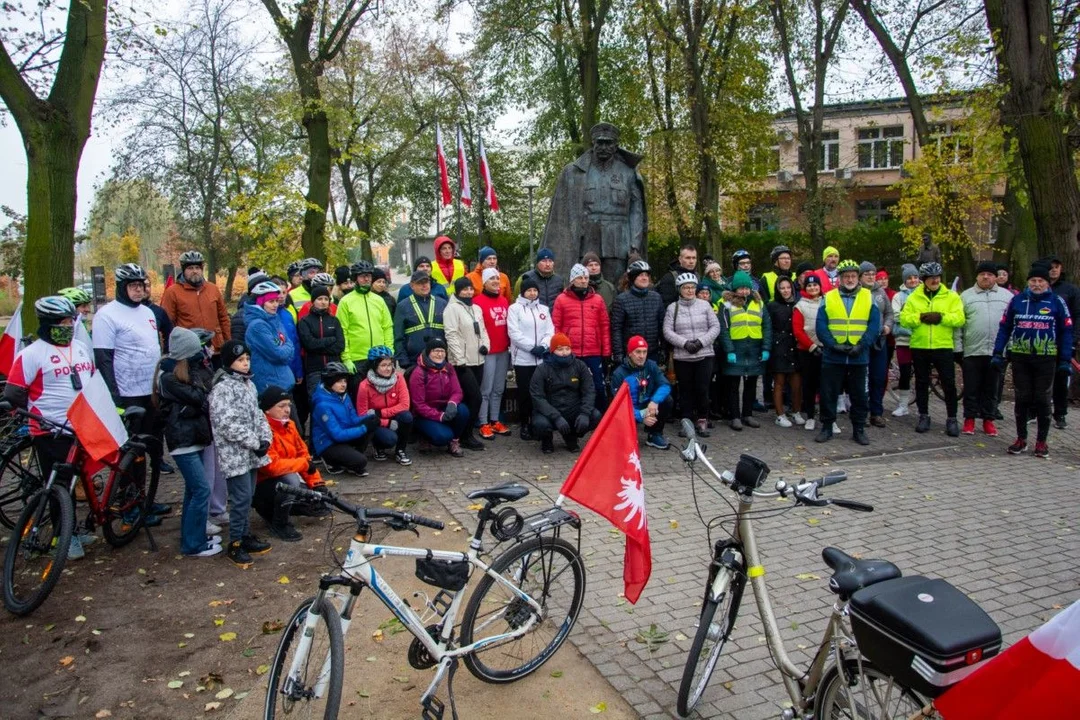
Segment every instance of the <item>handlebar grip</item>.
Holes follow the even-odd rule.
[[[280,481],[276,486],[277,492],[315,502],[323,502],[326,498],[321,494],[306,488],[297,487]]]
[[[404,514],[404,519],[408,522],[437,530],[441,530],[445,527],[443,522],[426,518],[422,516],[417,516],[408,514]]]
[[[850,510],[862,512],[873,512],[874,508],[872,505],[856,501],[841,499],[830,499],[830,504],[845,508]]]
[[[818,483],[819,488],[828,486],[844,482],[847,478],[846,472],[842,471],[834,471],[825,475]]]

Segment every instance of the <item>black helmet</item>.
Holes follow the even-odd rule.
[[[790,248],[784,245],[776,245],[772,250],[770,254],[771,262],[775,263],[780,255],[787,253],[790,257],[792,253]]]
[[[734,252],[732,256],[732,264],[734,268],[738,268],[738,263],[743,259],[750,259],[751,257],[750,253],[744,249],[739,249]]]
[[[35,313],[40,320],[49,321],[59,321],[65,318],[74,318],[77,314],[76,308],[72,301],[60,295],[43,297],[34,303]]]
[[[352,275],[354,279],[360,275],[367,274],[373,274],[375,268],[371,262],[364,260],[360,260],[352,265],[350,269]]]
[[[646,273],[650,272],[650,266],[643,260],[637,260],[632,262],[627,269],[627,275],[632,280],[642,273]]]
[[[301,262],[299,261],[294,261],[287,266],[287,277],[291,278],[301,272],[300,268]]]
[[[147,280],[147,274],[138,264],[132,263],[128,263],[115,268],[115,278],[118,283],[125,283],[137,281],[144,282]]]
[[[316,258],[310,257],[302,260],[299,264],[299,271],[303,273],[309,270],[314,269],[322,270],[324,266],[322,262]]]
[[[919,278],[923,279],[934,276],[943,276],[943,268],[938,262],[928,262],[922,264],[919,269]]]
[[[184,252],[180,255],[179,260],[181,271],[191,265],[204,265],[205,263],[203,255],[199,251],[193,250]]]

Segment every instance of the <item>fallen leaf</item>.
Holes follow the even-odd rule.
[[[807,523],[812,526],[816,526],[820,524],[820,519],[811,517],[807,519]]]
[[[257,667],[255,673],[260,676],[266,673],[270,670],[270,665],[262,664]]]
[[[178,648],[183,648],[187,646],[187,643],[185,642],[181,642],[179,643],[178,644]]]
[[[61,658],[59,662],[61,666],[66,667],[71,665],[74,661],[74,657],[69,655]]]
[[[183,637],[190,639],[195,637],[195,634],[190,632],[184,634]]]
[[[484,504],[480,503],[473,503],[466,508],[471,511],[478,511],[484,509]]]
[[[143,568],[138,568],[137,571],[138,574],[145,575],[147,574],[147,571]]]
[[[598,714],[602,713],[606,711],[607,707],[605,702],[602,701],[590,708],[590,713],[594,714]]]
[[[75,622],[86,622],[87,618],[83,615],[79,615],[75,617]]]
[[[178,677],[185,677],[190,676],[191,672],[189,671],[180,671],[182,672],[178,673]]]
[[[369,656],[364,659],[368,662],[377,662],[377,657],[375,656]]]
[[[391,678],[396,682],[401,683],[403,684],[408,682],[409,678],[406,676],[395,676]]]
[[[173,680],[168,683],[167,686],[170,689],[178,689],[183,687],[184,683],[182,680]]]
[[[821,580],[820,576],[809,572],[802,573],[795,575],[796,579],[805,581],[810,580]]]
[[[358,696],[362,698],[368,698],[370,697],[370,693],[366,691],[362,690],[358,691],[357,692]]]
[[[216,699],[221,700],[227,699],[233,695],[234,691],[230,688],[225,688],[218,692],[215,696]]]
[[[234,699],[238,701],[242,700],[248,696],[249,692],[245,691],[246,692],[241,692],[234,695]]]
[[[373,640],[380,643],[383,642],[384,638],[382,630],[376,629],[378,630],[373,631],[372,636]]]
[[[559,678],[563,677],[563,671],[557,670],[552,672],[551,671],[550,676],[553,678]]]
[[[270,621],[265,621],[262,626],[262,634],[273,634],[281,631],[284,627],[284,623],[278,620],[274,620]]]
[[[224,625],[225,621],[223,618],[215,618],[213,622],[214,622],[214,625],[219,627]]]
[[[255,656],[256,652],[255,648],[247,648],[242,652],[242,656],[250,658]]]
[[[279,578],[277,582],[280,584],[288,584],[291,582],[290,581],[288,577],[283,575]]]
[[[679,525],[678,521],[674,520],[670,520],[670,528],[672,529],[676,529],[680,526]]]
[[[208,712],[219,709],[221,706],[221,702],[208,702],[204,707],[204,711]]]
[[[112,712],[108,709],[101,709],[95,714],[95,718],[101,719],[102,718],[107,718],[112,716]]]
[[[236,640],[237,636],[237,632],[227,632],[219,635],[219,639],[223,642],[228,642]]]

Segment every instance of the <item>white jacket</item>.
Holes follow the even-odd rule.
[[[447,345],[449,362],[455,366],[474,366],[483,365],[485,357],[478,352],[481,345],[490,347],[489,340],[481,309],[475,305],[467,305],[454,295],[447,305],[443,315],[444,332]]]
[[[517,300],[509,307],[508,328],[511,344],[511,364],[521,366],[535,366],[541,364],[541,359],[531,354],[530,350],[537,345],[548,348],[555,331],[549,308],[538,301],[531,301],[520,295]]]

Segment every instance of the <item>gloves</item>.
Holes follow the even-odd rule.
[[[995,355],[991,358],[990,363],[992,367],[999,371],[1003,370],[1006,361],[1004,357],[1000,355]]]
[[[541,345],[536,345],[529,350],[530,354],[538,358],[542,358],[548,350]]]
[[[399,425],[398,421],[393,419],[389,421],[388,428],[390,430],[393,432],[397,432]]]
[[[814,345],[810,351],[813,356],[820,358],[823,354],[823,348],[819,345]]]
[[[355,374],[356,370],[354,361],[350,360],[344,360],[343,363],[350,372],[351,373]]]
[[[1067,361],[1060,361],[1057,366],[1057,373],[1067,375],[1065,376],[1071,375],[1072,369],[1071,362]]]
[[[309,475],[315,473],[317,469],[317,467],[315,463],[309,459],[309,461],[306,473]]]
[[[727,353],[726,358],[727,362],[732,365],[736,364],[737,358],[735,353]]]
[[[763,350],[761,354],[761,358],[762,362],[766,362],[769,360],[770,356],[770,352],[767,350]]]
[[[853,357],[859,355],[862,351],[863,348],[857,344],[855,345],[847,345],[847,355]]]
[[[571,429],[569,424],[564,418],[560,416],[555,422],[556,428],[560,433],[560,434],[565,435],[569,434]]]
[[[588,431],[590,424],[590,417],[583,413],[578,415],[575,421],[574,428],[575,432],[580,435]]]
[[[942,319],[941,313],[933,312],[929,312],[920,314],[920,321],[925,324],[934,325],[939,324]]]
[[[261,441],[259,447],[254,451],[258,457],[264,457],[268,452],[270,445],[270,441]]]
[[[457,412],[457,404],[453,402],[448,402],[443,413],[444,421],[451,421],[456,418]]]
[[[480,355],[486,356],[489,352],[488,346],[482,345],[479,347],[479,351]]]

